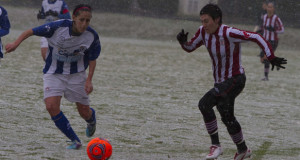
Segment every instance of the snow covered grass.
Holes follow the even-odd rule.
[[[174,39],[170,39],[166,37],[175,37],[177,30],[183,26],[198,27],[194,22],[178,22],[179,26],[160,38],[154,31],[152,36],[141,38],[139,34],[133,35],[135,29],[128,26],[119,25],[125,31],[123,36],[121,30],[112,33],[116,22],[105,23],[99,20],[91,24],[97,28],[101,37],[102,49],[93,82],[94,90],[90,97],[92,106],[96,109],[98,122],[95,136],[107,138],[112,143],[113,149],[112,160],[124,159],[129,160],[158,160],[171,159],[175,160],[188,159],[203,159],[207,153],[210,141],[207,134],[203,120],[197,105],[199,100],[213,85],[210,59],[205,48],[201,48],[190,54],[184,52]],[[90,138],[85,137],[85,122],[79,116],[74,105],[64,100],[61,107],[76,132],[83,142],[83,148],[78,151],[65,150],[67,138],[54,126],[44,106],[42,88],[42,72],[43,62],[40,54],[39,37],[30,37],[14,52],[9,54],[1,61],[0,74],[0,136],[0,159],[46,159],[50,160],[63,159],[87,159],[85,148]],[[280,44],[276,54],[288,59],[287,69],[278,71],[272,71],[268,82],[259,81],[263,75],[263,67],[257,56],[260,50],[254,45],[246,43],[243,47],[243,63],[246,71],[247,81],[245,89],[236,100],[235,113],[243,129],[246,142],[252,149],[254,153],[253,159],[262,160],[298,160],[300,148],[300,118],[299,114],[300,98],[299,52]],[[236,148],[217,114],[221,142],[225,151],[220,159],[233,159]],[[3,38],[3,44],[13,41],[21,33],[19,29],[25,29],[29,27],[16,26],[9,35]],[[159,24],[171,25],[175,21],[149,18],[133,17]],[[104,14],[105,16],[126,18],[131,23],[136,23],[128,16],[122,15]],[[163,32],[165,28],[161,25],[161,28],[152,30]],[[141,28],[137,28],[135,33],[140,33]],[[146,32],[150,35],[151,27]],[[104,15],[99,13],[95,18]],[[107,30],[109,25],[113,26]],[[119,39],[117,33],[121,34]],[[143,26],[143,21],[139,22]]]

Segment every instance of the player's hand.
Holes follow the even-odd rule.
[[[18,46],[14,43],[9,43],[5,45],[5,51],[6,49],[5,54],[8,53],[13,52],[17,47]]]
[[[187,42],[188,33],[190,32],[184,33],[184,29],[182,29],[182,31],[177,34],[177,39],[181,45],[182,44],[183,44]]]
[[[85,90],[87,94],[89,94],[93,91],[93,87],[92,82],[87,80],[85,84]]]
[[[285,69],[285,67],[281,65],[286,64],[287,64],[287,60],[283,58],[277,57],[276,57],[271,60],[270,61],[270,62],[272,66],[271,70],[273,70],[275,65],[276,66],[279,68],[281,68]]]

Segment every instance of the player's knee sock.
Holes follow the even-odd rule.
[[[268,78],[269,70],[269,68],[265,68],[264,73],[266,78]]]
[[[238,144],[244,141],[242,130],[241,129],[238,133],[234,134],[230,134],[230,135],[232,139],[235,144]]]
[[[242,153],[246,151],[247,149],[247,147],[245,142],[243,139],[243,141],[237,144],[236,144],[238,152],[238,153]]]
[[[78,138],[76,134],[73,130],[68,120],[65,116],[62,111],[57,115],[52,117],[52,119],[57,127],[58,128],[72,141],[77,140],[79,142],[81,142],[79,138]]]
[[[247,147],[245,143],[242,130],[240,125],[237,120],[232,121],[234,122],[228,122],[225,124],[227,127],[229,133],[233,141],[236,145],[239,153],[241,153],[245,151],[246,149],[247,151]]]
[[[92,115],[90,119],[86,120],[87,123],[92,124],[96,123],[95,110],[93,108],[89,108],[92,110]]]
[[[220,144],[218,132],[215,133],[210,135],[211,140],[211,144],[220,146]]]
[[[217,145],[221,144],[220,143],[219,141],[218,130],[217,121],[215,118],[213,121],[209,122],[205,122],[206,128],[208,132],[208,133],[210,136],[212,144]]]

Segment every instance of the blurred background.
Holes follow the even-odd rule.
[[[96,12],[109,12],[129,14],[139,15],[146,16],[152,16],[162,18],[177,18],[193,20],[198,20],[199,11],[205,4],[210,3],[215,3],[219,5],[223,11],[224,15],[225,22],[229,23],[244,24],[252,24],[256,22],[257,13],[261,11],[261,5],[264,0],[65,0],[69,7],[71,11],[76,4],[83,3],[91,4]],[[276,12],[283,21],[285,26],[292,27],[300,27],[300,0],[274,0],[276,7]],[[26,7],[37,8],[41,6],[41,0],[28,0],[24,1],[8,0],[0,0],[0,5],[9,5]]]
[[[102,37],[112,37],[140,39],[167,41],[176,41],[176,36],[178,32],[184,29],[190,33],[188,38],[191,38],[201,24],[199,14],[202,7],[208,3],[217,3],[221,8],[223,12],[223,23],[230,26],[245,30],[252,31],[257,23],[258,18],[262,11],[262,6],[263,0],[65,0],[71,13],[76,5],[82,3],[90,4],[93,8],[93,18],[90,24]],[[280,43],[279,48],[300,50],[300,40],[299,36],[300,22],[300,0],[275,0],[275,12],[281,19],[285,28],[285,32],[279,35]],[[41,8],[42,0],[28,0],[24,1],[8,0],[0,0],[0,4],[7,10],[11,25],[12,34],[16,30],[20,31],[43,24],[45,22],[37,19],[37,14]],[[251,46],[256,44],[246,43]]]

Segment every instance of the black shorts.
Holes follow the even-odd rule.
[[[229,98],[231,99],[237,97],[244,88],[245,86],[246,78],[245,74],[240,74],[226,80],[224,82],[215,84],[213,89],[213,93],[216,97],[223,98]]]
[[[224,82],[215,84],[213,88],[206,93],[200,100],[198,106],[202,113],[209,111],[215,106],[217,106],[217,108],[226,108],[233,111],[234,103],[236,97],[241,93],[245,86],[246,81],[246,77],[245,74],[240,74],[226,80]]]

